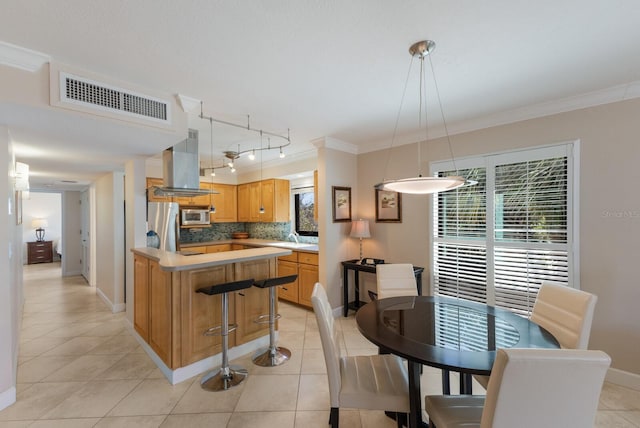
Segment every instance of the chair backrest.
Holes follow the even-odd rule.
[[[537,349],[498,349],[487,391],[480,428],[522,428],[548,426],[568,428],[581,428],[594,426],[599,398],[605,375],[611,361],[608,355],[601,351],[587,350]]]
[[[377,289],[378,299],[400,296],[417,296],[417,286],[412,264],[378,264],[376,267]]]
[[[597,296],[583,291],[574,289],[562,284],[547,281],[543,281],[533,308],[530,319],[550,332],[558,341],[562,348],[569,349],[587,349]]]
[[[341,387],[340,361],[340,350],[334,326],[334,319],[332,311],[325,289],[320,283],[316,283],[313,290],[311,298],[312,304],[316,317],[322,344],[327,371],[330,395],[331,407],[339,407],[339,395]]]

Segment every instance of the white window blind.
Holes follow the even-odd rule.
[[[478,185],[466,187],[434,195],[433,232],[433,256],[432,265],[434,294],[461,298],[507,308],[523,315],[529,315],[542,280],[551,280],[575,286],[573,268],[576,255],[573,249],[573,216],[576,212],[573,203],[573,144],[562,145],[467,159],[463,162],[469,168],[457,170],[457,174],[478,181]],[[438,163],[434,169],[438,175],[456,175],[449,163]]]

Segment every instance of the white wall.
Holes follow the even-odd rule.
[[[6,177],[5,181],[0,185],[0,222],[3,226],[0,230],[0,249],[0,270],[3,274],[0,280],[0,344],[0,406],[0,410],[14,403],[16,399],[16,386],[19,336],[24,298],[22,284],[22,228],[16,225],[16,202],[13,178],[15,161],[13,147],[7,127],[0,126],[0,147],[4,148],[0,153],[0,176]]]
[[[96,233],[95,237],[96,243],[96,258],[97,262],[95,266],[97,293],[114,312],[124,311],[124,288],[125,284],[124,271],[125,262],[124,231],[124,173],[116,172],[103,176],[96,181]]]
[[[319,281],[325,287],[332,307],[337,308],[342,306],[342,271],[340,262],[357,256],[357,249],[354,245],[355,240],[349,237],[351,222],[333,222],[332,205],[332,186],[351,187],[352,191],[352,217],[357,208],[356,202],[358,193],[357,186],[357,160],[356,155],[326,147],[335,145],[328,139],[314,142],[318,150],[318,217],[319,239]]]
[[[146,246],[146,195],[145,190],[146,184],[145,161],[138,159],[127,162],[125,170],[126,230],[126,249],[125,253],[126,261],[126,316],[130,323],[133,324],[134,296],[134,267],[133,254],[130,250],[134,248]]]
[[[62,236],[62,195],[58,192],[48,192],[30,191],[28,199],[23,199],[23,222],[22,227],[24,244],[23,249],[24,263],[27,263],[27,248],[26,243],[36,241],[35,229],[31,226],[34,219],[47,219],[48,225],[44,232],[44,239],[47,241],[53,241],[54,258],[58,258],[55,252],[55,246]]]
[[[81,192],[75,191],[64,191],[62,194],[63,217],[62,221],[63,251],[63,256],[61,261],[62,269],[62,275],[67,276],[80,275],[82,271],[81,222],[81,206],[80,204]]]
[[[580,177],[580,288],[598,296],[589,348],[603,350],[612,356],[612,368],[640,375],[640,313],[637,308],[640,297],[640,289],[636,268],[640,255],[640,199],[637,187],[640,182],[640,145],[637,140],[640,133],[640,100],[636,99],[481,130],[450,137],[457,158],[461,157],[576,140],[581,140]],[[392,260],[405,260],[427,267],[431,256],[427,215],[431,205],[428,197],[408,196],[403,198],[403,222],[401,226],[377,224],[367,245],[380,256]],[[361,192],[358,212],[368,215],[374,210],[373,185],[379,181],[386,157],[383,151],[360,155],[358,161],[358,186]],[[424,171],[428,162],[450,158],[446,139],[440,139],[423,146]],[[415,165],[416,145],[396,148],[393,159],[394,165]],[[414,171],[407,171],[406,176]]]

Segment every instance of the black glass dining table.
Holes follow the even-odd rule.
[[[497,348],[559,348],[558,342],[548,331],[531,321],[508,310],[466,300],[437,296],[405,296],[371,301],[357,311],[356,320],[359,331],[369,340],[384,350],[407,359],[408,367],[410,405],[409,428],[422,427],[422,399],[420,389],[420,366],[427,365],[449,371],[459,372],[461,377],[461,393],[471,393],[471,375],[490,375]]]

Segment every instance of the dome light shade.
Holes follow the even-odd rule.
[[[431,194],[454,189],[465,185],[465,178],[458,176],[450,176],[446,177],[418,177],[385,181],[376,185],[375,188],[379,190],[396,191],[394,192],[413,194]]]

